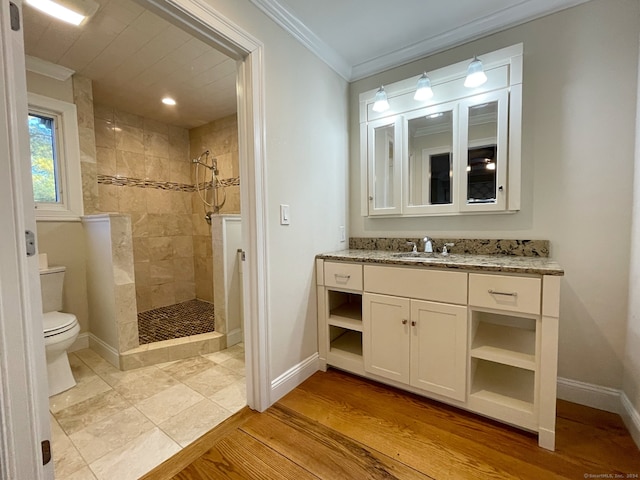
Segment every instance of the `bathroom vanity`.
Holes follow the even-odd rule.
[[[332,366],[465,409],[537,433],[540,446],[550,450],[555,448],[556,387],[560,282],[563,271],[558,264],[546,258],[500,255],[448,255],[398,256],[398,252],[371,250],[347,250],[316,256],[319,354],[322,368]]]

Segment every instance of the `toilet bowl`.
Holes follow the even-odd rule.
[[[62,289],[65,271],[64,267],[43,268],[40,272],[43,309],[43,328],[49,389],[49,396],[55,395],[71,388],[76,385],[68,359],[67,350],[74,343],[81,329],[74,314],[59,312],[62,307]]]

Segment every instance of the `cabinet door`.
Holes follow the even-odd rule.
[[[387,119],[371,122],[368,127],[367,143],[368,171],[368,187],[369,215],[388,215],[401,213],[401,195],[402,145],[401,141],[402,117],[392,117]]]
[[[411,376],[410,385],[461,401],[465,401],[466,385],[467,307],[439,303],[411,300]]]
[[[409,320],[410,310],[410,299],[364,293],[363,298],[363,352],[365,371],[393,380],[404,383],[409,383],[409,370],[410,324]]]

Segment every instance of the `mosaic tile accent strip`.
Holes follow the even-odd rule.
[[[449,248],[449,252],[453,254],[494,255],[503,255],[533,257],[549,257],[549,240],[513,240],[491,239],[462,239],[432,238],[434,251],[440,252],[445,243],[454,243],[453,247]],[[377,238],[353,237],[349,240],[349,249],[356,250],[376,250],[401,252],[410,250],[407,242],[415,242],[419,250],[422,250],[422,238]]]
[[[165,182],[127,177],[98,174],[97,179],[98,184],[144,188],[150,188],[174,191],[187,192],[196,192],[196,186],[191,184],[186,184],[174,182]],[[219,180],[217,187],[240,186],[240,177],[232,177]],[[200,190],[210,190],[212,187],[212,182],[206,182],[199,185]]]
[[[214,304],[195,299],[189,301],[138,313],[139,344],[144,344],[185,337],[214,331],[215,324],[214,319]]]

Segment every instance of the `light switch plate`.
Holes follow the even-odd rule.
[[[290,223],[290,209],[289,205],[281,204],[280,207],[280,224],[283,225],[289,225]]]

